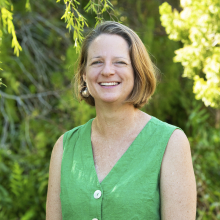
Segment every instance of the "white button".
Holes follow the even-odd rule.
[[[100,198],[102,193],[101,192],[100,190],[96,190],[94,193],[94,198],[96,199]]]
[[[93,218],[92,220],[99,220],[97,218]]]

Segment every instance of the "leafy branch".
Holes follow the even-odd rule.
[[[111,16],[111,12],[109,11],[114,11],[113,6],[110,1],[106,0],[98,0],[98,4],[97,2],[96,4],[94,0],[90,0],[88,4],[84,7],[85,12],[94,12],[96,15],[95,20],[96,18],[96,22],[95,26],[96,26],[100,23],[102,22],[103,18],[103,14],[104,12],[108,12]]]
[[[66,5],[65,13],[64,14],[61,18],[61,19],[65,19],[65,23],[67,23],[66,27],[69,31],[70,32],[73,27],[73,32],[74,48],[75,46],[77,52],[79,52],[80,48],[80,46],[84,38],[83,35],[83,31],[85,26],[89,27],[88,26],[86,19],[79,11],[78,8],[80,4],[77,0],[63,0]],[[107,0],[100,0],[96,1],[94,0],[90,0],[86,6],[85,5],[84,10],[86,13],[93,12],[96,14],[96,22],[95,26],[97,26],[103,19],[103,12],[108,12],[111,16],[111,11],[113,11],[113,5]],[[57,0],[57,3],[61,1]]]
[[[12,48],[14,48],[14,54],[16,54],[16,56],[19,56],[19,51],[22,51],[22,49],[17,39],[15,28],[13,22],[13,13],[8,10],[6,6],[11,4],[9,4],[6,0],[2,2],[4,2],[4,4],[1,5],[1,18],[0,19],[2,20],[3,28],[4,31],[7,32],[12,35]],[[12,4],[11,7],[13,10]],[[6,28],[7,26],[7,30]],[[2,6],[3,5],[3,8]],[[2,33],[1,34],[2,36]]]
[[[6,85],[2,83],[2,78],[0,78],[0,88],[2,84],[3,85],[6,86]]]
[[[3,86],[8,87],[6,85],[2,83],[2,78],[0,78],[0,88],[2,84]],[[1,67],[0,70],[2,70]]]
[[[220,27],[219,23],[220,15],[220,6],[218,1],[212,0],[209,1],[209,7],[207,6],[207,2],[203,0],[186,1],[182,0],[180,5],[184,9],[180,12],[174,9],[172,12],[172,7],[166,2],[160,6],[161,21],[170,39],[176,41],[180,41],[183,43],[183,47],[175,51],[176,56],[174,58],[174,62],[180,62],[184,68],[183,76],[194,80],[193,91],[197,100],[201,99],[205,105],[218,109],[220,108],[220,66]]]
[[[2,32],[2,28],[5,32],[9,31],[7,32],[12,35],[12,48],[14,48],[14,55],[15,53],[18,58],[19,54],[19,51],[22,51],[22,49],[17,39],[15,28],[13,22],[13,13],[8,10],[9,6],[10,7],[12,12],[13,10],[13,5],[6,0],[2,0],[0,3],[0,7],[1,13],[0,20],[2,20],[3,27],[3,29],[1,25],[0,35],[1,39],[3,34]],[[25,7],[27,11],[31,11],[30,3],[29,0],[26,0],[26,2]],[[0,88],[2,84],[3,85],[6,86],[6,85],[2,83],[2,79],[0,77]],[[8,29],[5,28],[8,27]],[[0,70],[2,70],[1,67]],[[0,43],[1,45],[1,41]]]

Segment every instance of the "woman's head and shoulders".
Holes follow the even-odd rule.
[[[117,22],[108,21],[101,24],[89,33],[83,43],[80,56],[78,70],[75,79],[75,87],[79,99],[83,100],[92,106],[95,106],[98,115],[100,111],[105,112],[107,116],[112,117],[112,115],[107,113],[115,110],[116,109],[125,109],[122,113],[126,111],[126,107],[132,106],[137,112],[137,123],[143,124],[154,123],[159,126],[169,127],[169,125],[139,110],[143,106],[148,102],[155,90],[156,86],[156,75],[157,69],[152,62],[148,54],[144,45],[136,33],[129,28]],[[89,93],[88,97],[83,96],[82,93],[87,86]],[[139,117],[141,122],[138,122]]]
[[[129,28],[117,22],[108,21],[101,24],[89,33],[83,43],[79,60],[78,70],[75,77],[75,87],[79,99],[83,100],[90,105],[95,107],[98,115],[100,115],[99,120],[107,120],[111,121],[111,118],[118,117],[122,118],[121,123],[132,115],[139,132],[147,125],[151,124],[163,130],[175,130],[170,138],[179,139],[187,139],[182,131],[174,129],[175,127],[164,122],[139,110],[144,105],[149,101],[155,90],[156,86],[156,69],[149,56],[144,45],[136,33]],[[65,133],[65,140],[73,136],[78,137],[83,129],[87,126],[92,126],[92,119],[84,125],[79,126]],[[104,128],[98,126],[98,119],[97,122],[93,127],[104,131]],[[83,92],[86,88],[88,91],[88,95],[84,97]],[[57,143],[63,143],[63,134]]]

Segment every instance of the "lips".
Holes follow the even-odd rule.
[[[104,86],[114,86],[120,84],[119,82],[102,82],[100,83],[99,84],[99,85]]]

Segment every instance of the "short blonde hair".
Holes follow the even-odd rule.
[[[75,77],[75,89],[77,97],[81,100],[85,100],[90,106],[95,106],[95,102],[94,98],[90,95],[87,97],[82,97],[82,91],[87,87],[83,79],[83,74],[85,74],[85,70],[87,63],[88,53],[88,49],[94,39],[100,35],[103,34],[117,35],[120,36],[128,43],[130,56],[131,61],[134,72],[134,85],[133,89],[131,93],[125,102],[128,103],[133,104],[135,108],[139,108],[146,104],[154,92],[156,87],[156,81],[155,72],[156,68],[152,62],[146,49],[144,45],[141,40],[135,32],[126,26],[114,21],[106,21],[99,25],[88,34],[84,40],[82,45],[81,50],[77,71]]]

